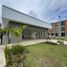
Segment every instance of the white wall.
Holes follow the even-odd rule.
[[[19,12],[10,8],[3,6],[3,18],[7,18],[7,19],[16,21],[26,24],[32,25],[45,28],[51,28],[51,25],[45,22],[38,20],[27,15]]]

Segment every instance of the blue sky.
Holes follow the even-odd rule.
[[[28,14],[32,16],[40,19],[49,23],[56,21],[60,20],[59,19],[58,17],[59,15],[61,20],[67,19],[67,0],[0,0],[0,4],[4,4],[10,7],[22,12]]]

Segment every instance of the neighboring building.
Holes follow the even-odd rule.
[[[48,32],[49,37],[53,37],[54,38],[55,37],[60,38],[58,37],[64,38],[62,37],[67,38],[67,20],[62,20],[64,21],[60,21],[58,22],[52,23],[52,29],[48,29],[49,34]]]
[[[7,28],[8,26],[8,28],[12,27],[13,28],[18,27],[22,24],[27,26],[26,27],[19,37],[17,38],[14,36],[10,34],[9,33],[10,39],[10,43],[21,42],[23,38],[24,39],[43,39],[48,37],[48,33],[47,35],[48,31],[48,28],[51,28],[51,25],[45,22],[30,16],[15,10],[6,6],[2,5],[0,6],[1,10],[0,14],[1,12],[0,16],[1,26],[0,24],[1,28]],[[3,42],[4,44],[8,43],[7,39],[8,41],[7,32],[3,37]]]

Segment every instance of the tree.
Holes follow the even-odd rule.
[[[3,33],[3,29],[0,29],[0,35],[1,43],[2,45]]]
[[[0,29],[1,35],[1,45],[2,43],[2,42],[4,34],[3,35],[4,32],[7,33],[8,39],[8,43],[10,43],[10,38],[9,33],[10,33],[17,37],[20,36],[21,32],[23,32],[23,31],[26,26],[24,25],[19,26],[21,27],[15,28],[8,28]]]

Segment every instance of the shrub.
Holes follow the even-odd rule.
[[[57,45],[57,43],[48,41],[44,43],[52,45]]]
[[[13,45],[13,46],[9,48],[9,47],[6,46],[4,51],[6,60],[6,67],[23,67],[23,63],[25,55],[24,55],[26,48],[24,46],[18,45]]]
[[[63,43],[65,42],[58,40],[60,41],[56,41],[61,45],[65,44]]]

